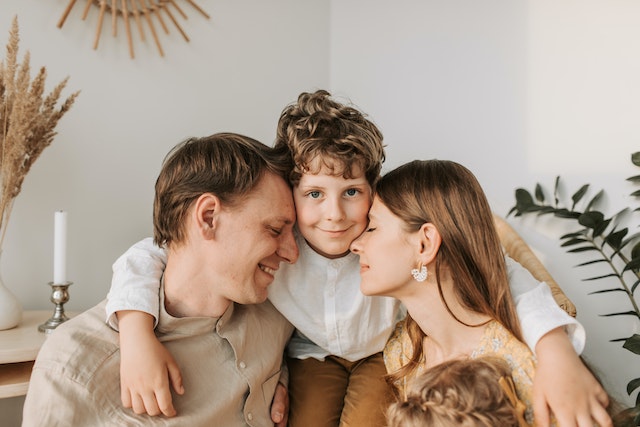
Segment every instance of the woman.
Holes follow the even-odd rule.
[[[523,342],[508,283],[504,255],[495,228],[491,209],[477,180],[469,170],[454,162],[432,160],[410,162],[385,175],[377,185],[376,196],[370,211],[368,228],[352,245],[352,251],[360,256],[362,292],[367,295],[391,296],[400,300],[408,310],[408,316],[396,329],[385,350],[385,364],[400,397],[405,399],[407,386],[418,374],[443,362],[462,357],[499,356],[509,364],[519,398],[528,406],[524,416],[533,424],[532,381],[535,369],[535,357]],[[593,416],[602,425],[610,425],[610,419],[604,409]]]

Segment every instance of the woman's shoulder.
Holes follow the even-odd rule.
[[[410,350],[411,346],[410,340],[404,324],[404,320],[400,320],[396,325],[383,351],[385,365],[388,373],[395,372],[405,365],[409,361],[407,354],[411,354]]]

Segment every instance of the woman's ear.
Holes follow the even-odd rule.
[[[216,196],[210,193],[204,193],[195,201],[193,214],[195,223],[199,232],[204,239],[212,239],[215,235],[217,224],[217,220],[221,207],[220,199]]]
[[[440,233],[433,223],[426,223],[421,226],[419,231],[420,249],[419,257],[423,264],[424,265],[428,265],[434,261],[439,250],[442,240]]]

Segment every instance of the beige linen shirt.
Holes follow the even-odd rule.
[[[172,418],[137,415],[131,410],[123,407],[120,398],[120,357],[118,333],[104,323],[105,301],[88,311],[61,325],[48,337],[36,360],[23,410],[23,426],[167,426],[273,426],[270,415],[271,402],[280,376],[283,351],[293,328],[269,302],[255,305],[231,305],[220,319],[198,317],[175,318],[167,314],[162,303],[159,322],[156,332],[159,339],[173,355],[182,371],[185,391],[184,395],[173,394],[173,399],[178,415]]]

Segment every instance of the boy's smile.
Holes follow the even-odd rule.
[[[367,216],[371,201],[371,189],[363,173],[359,170],[354,171],[353,178],[345,178],[341,175],[336,175],[323,166],[318,173],[304,173],[293,192],[296,209],[297,223],[300,232],[312,249],[318,253],[328,258],[337,258],[348,254],[351,242],[359,236],[367,225]]]

